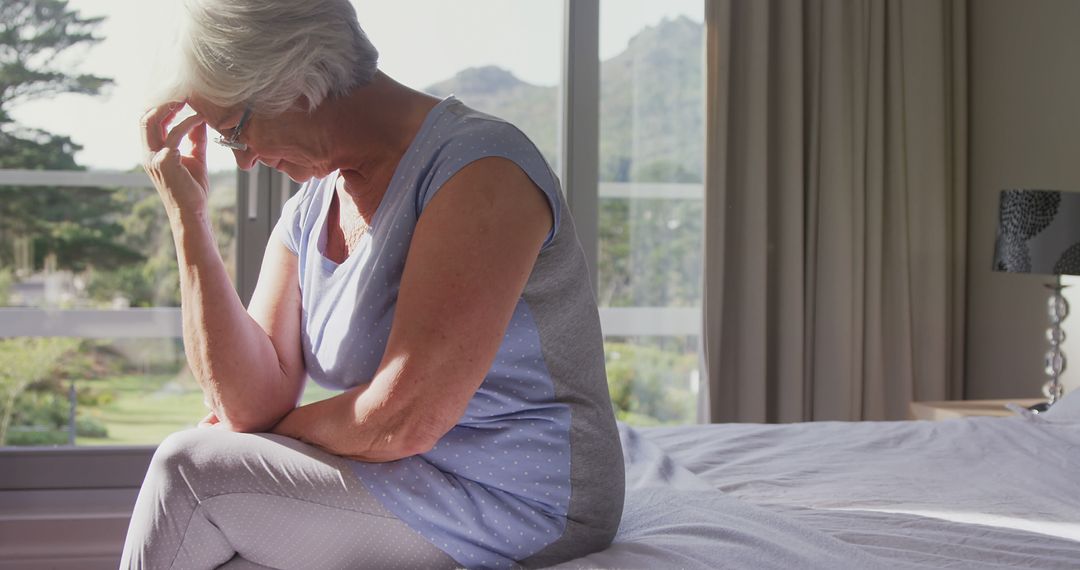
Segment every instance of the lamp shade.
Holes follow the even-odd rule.
[[[1080,192],[1045,190],[1021,190],[1003,190],[1000,195],[1000,205],[994,261],[994,271],[1058,275],[1064,274],[1080,275]]]

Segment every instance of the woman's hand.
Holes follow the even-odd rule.
[[[171,220],[192,215],[205,216],[207,209],[209,188],[208,173],[206,162],[207,137],[205,120],[197,114],[182,121],[170,131],[166,132],[168,124],[184,106],[185,102],[170,102],[151,109],[142,117],[141,126],[144,136],[144,148],[146,152],[143,166],[153,182]],[[191,156],[182,156],[178,147],[186,135],[193,144]]]
[[[218,426],[220,425],[220,421],[214,412],[211,412],[196,425],[200,428]]]
[[[231,423],[227,421],[222,421],[217,417],[215,412],[210,412],[207,416],[202,419],[197,425],[198,428],[218,428],[236,432]]]

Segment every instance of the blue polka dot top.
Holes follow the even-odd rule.
[[[623,461],[606,383],[601,330],[584,257],[556,177],[530,139],[509,123],[471,109],[451,95],[432,108],[400,162],[364,237],[341,265],[325,257],[326,217],[338,173],[308,182],[285,205],[274,233],[297,256],[302,300],[302,342],[308,378],[322,386],[343,391],[373,378],[379,365],[392,324],[400,280],[415,225],[437,190],[464,166],[483,157],[500,156],[517,164],[546,196],[555,222],[543,245],[492,366],[459,421],[430,452],[388,463],[351,462],[352,468],[371,493],[403,521],[466,568],[492,568],[547,565],[571,559],[607,546],[617,529],[623,502]]]

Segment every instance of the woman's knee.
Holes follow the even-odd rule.
[[[214,434],[208,433],[215,428],[190,428],[169,434],[158,446],[153,459],[166,462],[175,461],[179,459],[191,457],[197,454],[199,450],[203,448],[212,441]]]
[[[147,480],[153,476],[169,478],[177,475],[186,476],[205,471],[215,465],[214,457],[222,457],[223,450],[237,434],[216,428],[190,428],[170,434],[159,444],[152,458],[148,471]]]

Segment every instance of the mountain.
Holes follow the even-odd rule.
[[[703,175],[704,129],[704,96],[703,65],[704,25],[680,16],[643,29],[630,40],[625,50],[601,64],[600,177],[606,181],[701,182]],[[555,151],[558,139],[560,96],[558,87],[535,85],[522,81],[506,70],[493,66],[465,69],[453,77],[428,87],[427,92],[441,96],[453,94],[472,107],[510,121],[530,136],[552,164],[556,164]]]
[[[600,157],[601,179],[610,181],[673,182],[701,181],[703,177],[704,135],[704,82],[703,77],[704,25],[681,16],[644,29],[632,38],[624,51],[601,64],[601,92]]]
[[[534,85],[520,80],[509,71],[495,66],[464,69],[452,78],[427,87],[426,92],[443,97],[452,94],[471,107],[509,121],[527,134],[553,166],[557,163],[556,152],[559,122],[555,112],[559,103],[559,91],[557,87]]]

